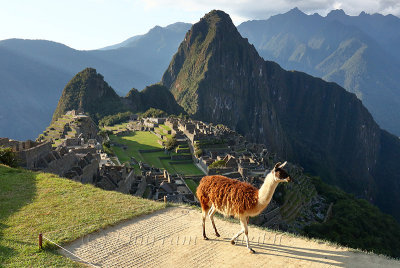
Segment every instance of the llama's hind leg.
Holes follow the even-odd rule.
[[[213,217],[216,211],[215,207],[213,206],[215,205],[212,205],[208,213],[209,216],[212,223],[213,227],[215,231],[215,235],[218,237],[220,237],[220,235],[217,230],[215,225]]]
[[[202,222],[203,234],[203,238],[206,240],[208,240],[208,237],[206,236],[205,227],[205,222],[207,214],[208,214],[209,208],[205,209],[202,209]]]

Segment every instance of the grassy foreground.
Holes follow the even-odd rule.
[[[41,232],[47,237],[58,243],[65,243],[102,228],[116,223],[122,220],[149,213],[165,207],[165,204],[110,191],[105,191],[90,185],[86,185],[58,177],[52,174],[40,173],[0,165],[0,266],[15,267],[74,267],[80,265],[57,253],[56,247],[44,242],[44,250],[38,250],[38,233]]]

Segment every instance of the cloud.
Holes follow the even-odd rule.
[[[183,12],[201,12],[206,13],[213,9],[221,9],[230,14],[235,23],[250,19],[266,19],[272,15],[286,12],[295,7],[297,7],[304,12],[308,14],[318,13],[323,16],[333,9],[343,9],[348,15],[357,15],[363,11],[370,14],[376,13],[387,14],[392,14],[400,17],[400,0],[339,0],[335,1],[327,0],[263,0],[264,1],[256,0],[143,0],[147,8],[172,8],[179,9]]]

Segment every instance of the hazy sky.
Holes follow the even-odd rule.
[[[400,17],[400,0],[354,0],[342,1],[320,0],[207,0],[200,1],[188,0],[34,0],[0,0],[0,40],[11,38],[44,39],[59,42],[77,49],[95,49],[118,43],[134,35],[143,34],[156,25],[164,26],[178,21],[195,23],[206,13],[213,9],[222,9],[230,15],[236,25],[246,20],[253,19],[266,19],[272,15],[286,12],[295,7],[299,7],[304,13],[311,14],[317,12],[321,15],[326,15],[329,10],[341,8],[349,15],[357,15],[362,11],[369,13],[393,14]]]

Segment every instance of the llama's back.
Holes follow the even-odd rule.
[[[247,210],[253,209],[257,205],[258,197],[258,189],[251,185],[243,182],[218,175],[206,176],[202,178],[196,192],[198,198],[204,211],[207,210],[211,204],[220,212],[229,216],[238,216]]]

